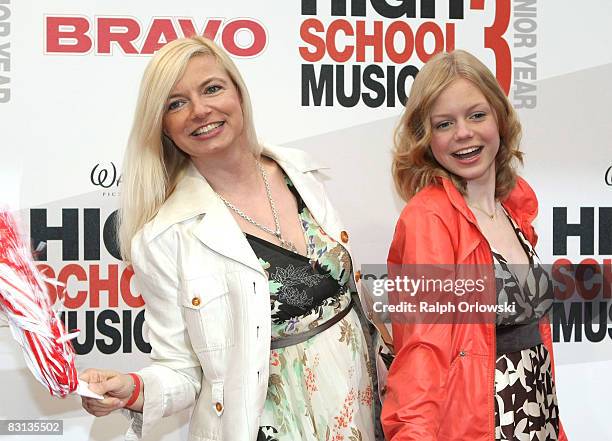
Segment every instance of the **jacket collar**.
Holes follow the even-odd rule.
[[[201,216],[193,230],[193,234],[208,247],[221,254],[246,265],[263,274],[263,270],[244,235],[228,209],[191,162],[179,179],[175,189],[162,206],[153,220],[144,227],[144,239],[150,242],[173,225],[195,217]],[[264,145],[262,154],[275,160],[291,180],[315,218],[320,223],[324,222],[327,212],[318,188],[313,188],[311,179],[306,178],[306,173],[324,168],[313,160],[304,151]]]
[[[508,213],[530,240],[533,244],[535,236],[532,230],[531,224],[537,215],[537,199],[534,192],[524,179],[517,177],[516,185],[506,198],[500,202]],[[451,204],[460,214],[465,219],[480,231],[477,221],[473,213],[469,208],[464,198],[450,179],[441,177],[440,179],[443,188]],[[461,262],[479,245],[482,240],[487,241],[482,234],[477,235],[464,235],[464,241],[461,246],[458,261]],[[469,236],[469,241],[465,236]]]
[[[450,179],[442,177],[438,178],[441,182],[444,190],[449,200],[455,209],[466,219],[471,223],[477,225],[477,221],[472,212],[468,207],[466,202],[462,194],[458,190]]]
[[[537,215],[537,199],[534,192],[524,179],[517,177],[516,185],[506,198],[501,201],[503,206],[520,226],[526,222],[531,223]],[[440,178],[440,180],[450,202],[466,219],[472,223],[477,224],[476,219],[467,204],[464,198],[449,178]]]
[[[517,177],[516,185],[507,198],[502,201],[502,204],[508,212],[518,223],[522,227],[528,224],[531,225],[538,213],[538,205],[537,198],[533,190],[523,178]]]

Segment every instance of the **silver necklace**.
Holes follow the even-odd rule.
[[[272,213],[274,221],[274,230],[273,230],[266,226],[261,224],[245,213],[230,202],[218,193],[215,194],[223,201],[226,206],[232,210],[242,218],[253,225],[265,232],[276,237],[282,247],[293,252],[298,253],[296,246],[290,241],[283,238],[281,232],[278,214],[272,195],[266,171],[257,159],[256,163],[264,183],[267,197]]]

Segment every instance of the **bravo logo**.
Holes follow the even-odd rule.
[[[152,18],[150,25],[146,29],[135,17],[109,17],[97,16],[93,18],[81,16],[45,16],[45,54],[86,54],[92,52],[97,55],[123,54],[128,55],[150,55],[169,42],[185,36],[200,35],[216,41],[230,54],[237,57],[254,57],[260,55],[265,49],[268,38],[264,26],[253,18],[236,18],[227,20],[218,18],[206,19],[204,25],[199,28],[192,18]]]

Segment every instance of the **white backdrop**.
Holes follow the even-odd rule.
[[[547,264],[565,257],[576,263],[589,256],[610,268],[612,227],[600,208],[611,207],[612,182],[605,183],[606,170],[612,165],[608,103],[612,102],[611,2],[604,0],[549,0],[389,1],[388,11],[374,9],[370,1],[309,0],[288,2],[248,1],[218,2],[150,0],[146,2],[52,0],[0,0],[0,202],[19,212],[27,231],[48,242],[48,255],[39,262],[67,284],[66,315],[80,327],[78,368],[104,367],[130,371],[147,363],[138,295],[104,235],[105,222],[117,207],[119,188],[111,170],[119,167],[131,122],[140,76],[151,55],[141,54],[192,26],[198,33],[218,27],[217,40],[232,52],[251,92],[259,137],[267,142],[303,148],[330,167],[328,188],[349,229],[357,258],[363,263],[384,263],[394,224],[403,204],[394,193],[389,171],[392,132],[402,109],[395,88],[410,88],[411,77],[387,79],[418,70],[435,47],[469,49],[495,71],[518,109],[524,126],[525,176],[535,188],[541,204],[537,227],[540,237],[538,253]],[[612,428],[606,424],[608,415],[607,394],[612,388],[612,343],[608,335],[601,342],[577,341],[574,333],[555,345],[560,414],[571,440],[612,440]],[[64,420],[64,440],[120,440],[127,423],[119,414],[96,420],[83,412],[78,398],[54,399],[32,378],[6,327],[0,327],[0,380],[5,398],[0,403],[0,419],[48,418]],[[566,252],[554,254],[552,248],[566,242],[564,236],[554,236],[553,208],[567,208],[567,223],[580,223],[581,207],[593,207],[594,219],[583,238],[568,237]],[[152,440],[177,440],[185,437],[186,413],[165,420]],[[321,105],[316,105],[308,74],[322,89]],[[338,99],[339,95],[351,96],[359,87],[362,94],[351,104]],[[580,251],[588,235],[594,239],[594,249]],[[332,15],[332,6],[346,5],[346,15]],[[375,47],[362,45],[372,39]]]

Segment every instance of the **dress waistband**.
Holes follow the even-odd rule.
[[[294,345],[301,343],[322,332],[330,328],[344,318],[354,306],[354,301],[352,298],[349,304],[345,309],[322,324],[308,331],[301,333],[287,336],[272,340],[271,345],[272,350]]]
[[[542,343],[542,340],[539,328],[539,322],[536,320],[530,323],[496,327],[496,333],[497,355],[501,355],[507,353],[521,351],[519,350],[527,349]]]

